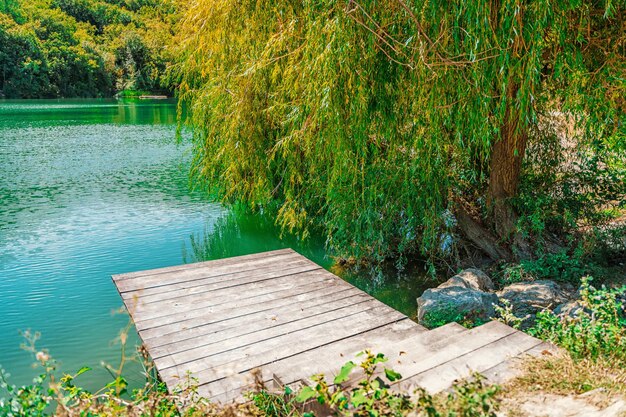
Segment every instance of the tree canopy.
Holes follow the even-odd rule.
[[[193,4],[181,25],[180,54],[181,97],[189,109],[189,122],[195,127],[195,175],[224,201],[246,201],[250,206],[274,211],[281,226],[306,234],[311,227],[321,227],[329,244],[340,256],[377,259],[419,251],[432,257],[452,250],[456,232],[493,258],[529,257],[545,249],[555,231],[568,234],[586,225],[597,225],[623,206],[626,91],[626,3],[622,1],[423,1],[393,0],[381,2],[344,0],[259,2],[255,1],[209,0]]]
[[[0,86],[3,97],[11,98],[86,97],[109,96],[121,90],[161,90],[169,88],[166,73],[167,63],[171,61],[171,54],[167,48],[172,45],[173,27],[178,18],[179,4],[173,0],[5,0],[0,6]]]

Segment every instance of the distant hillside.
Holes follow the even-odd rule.
[[[150,91],[168,91],[167,68],[170,57],[168,46],[172,44],[173,28],[178,18],[179,0],[0,0],[0,97],[9,98],[100,97],[106,97],[125,90]]]

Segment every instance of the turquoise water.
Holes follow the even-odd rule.
[[[128,320],[127,316],[111,313],[123,305],[110,279],[111,274],[161,267],[205,259],[212,259],[290,246],[326,267],[331,267],[321,239],[311,239],[303,243],[292,237],[281,239],[275,225],[263,216],[229,212],[200,193],[190,191],[188,181],[190,154],[189,143],[175,141],[175,104],[167,101],[61,100],[57,101],[0,101],[0,337],[0,365],[8,371],[14,384],[28,383],[35,374],[32,355],[20,349],[20,330],[31,329],[42,333],[38,346],[47,348],[67,373],[86,365],[95,369],[79,377],[83,385],[92,389],[112,380],[101,362],[118,366],[121,347],[113,342]],[[409,314],[414,314],[416,296],[424,288],[419,273],[387,271],[344,274],[347,279],[387,303]],[[131,363],[124,372],[130,382],[137,385],[142,382],[140,365]],[[132,330],[129,343],[134,345],[138,338]]]

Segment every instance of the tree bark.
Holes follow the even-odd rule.
[[[519,86],[512,82],[507,89],[507,102],[504,121],[501,128],[500,137],[493,144],[490,163],[490,178],[487,199],[489,214],[493,231],[503,243],[510,243],[516,240],[516,226],[517,216],[513,207],[511,201],[517,194],[520,179],[522,164],[528,140],[527,130],[520,120],[520,110],[514,105]]]
[[[468,213],[459,207],[455,214],[459,227],[465,236],[470,242],[493,260],[505,260],[510,261],[513,257],[511,252],[499,242],[498,238],[491,233],[487,228],[476,220]]]

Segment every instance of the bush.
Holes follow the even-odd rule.
[[[538,312],[536,325],[528,332],[535,336],[551,342],[567,350],[574,358],[605,359],[615,360],[617,365],[626,366],[626,318],[624,308],[626,293],[626,286],[619,289],[595,289],[590,284],[591,278],[587,277],[582,280],[579,303],[581,308],[573,314],[558,316],[549,311]]]

